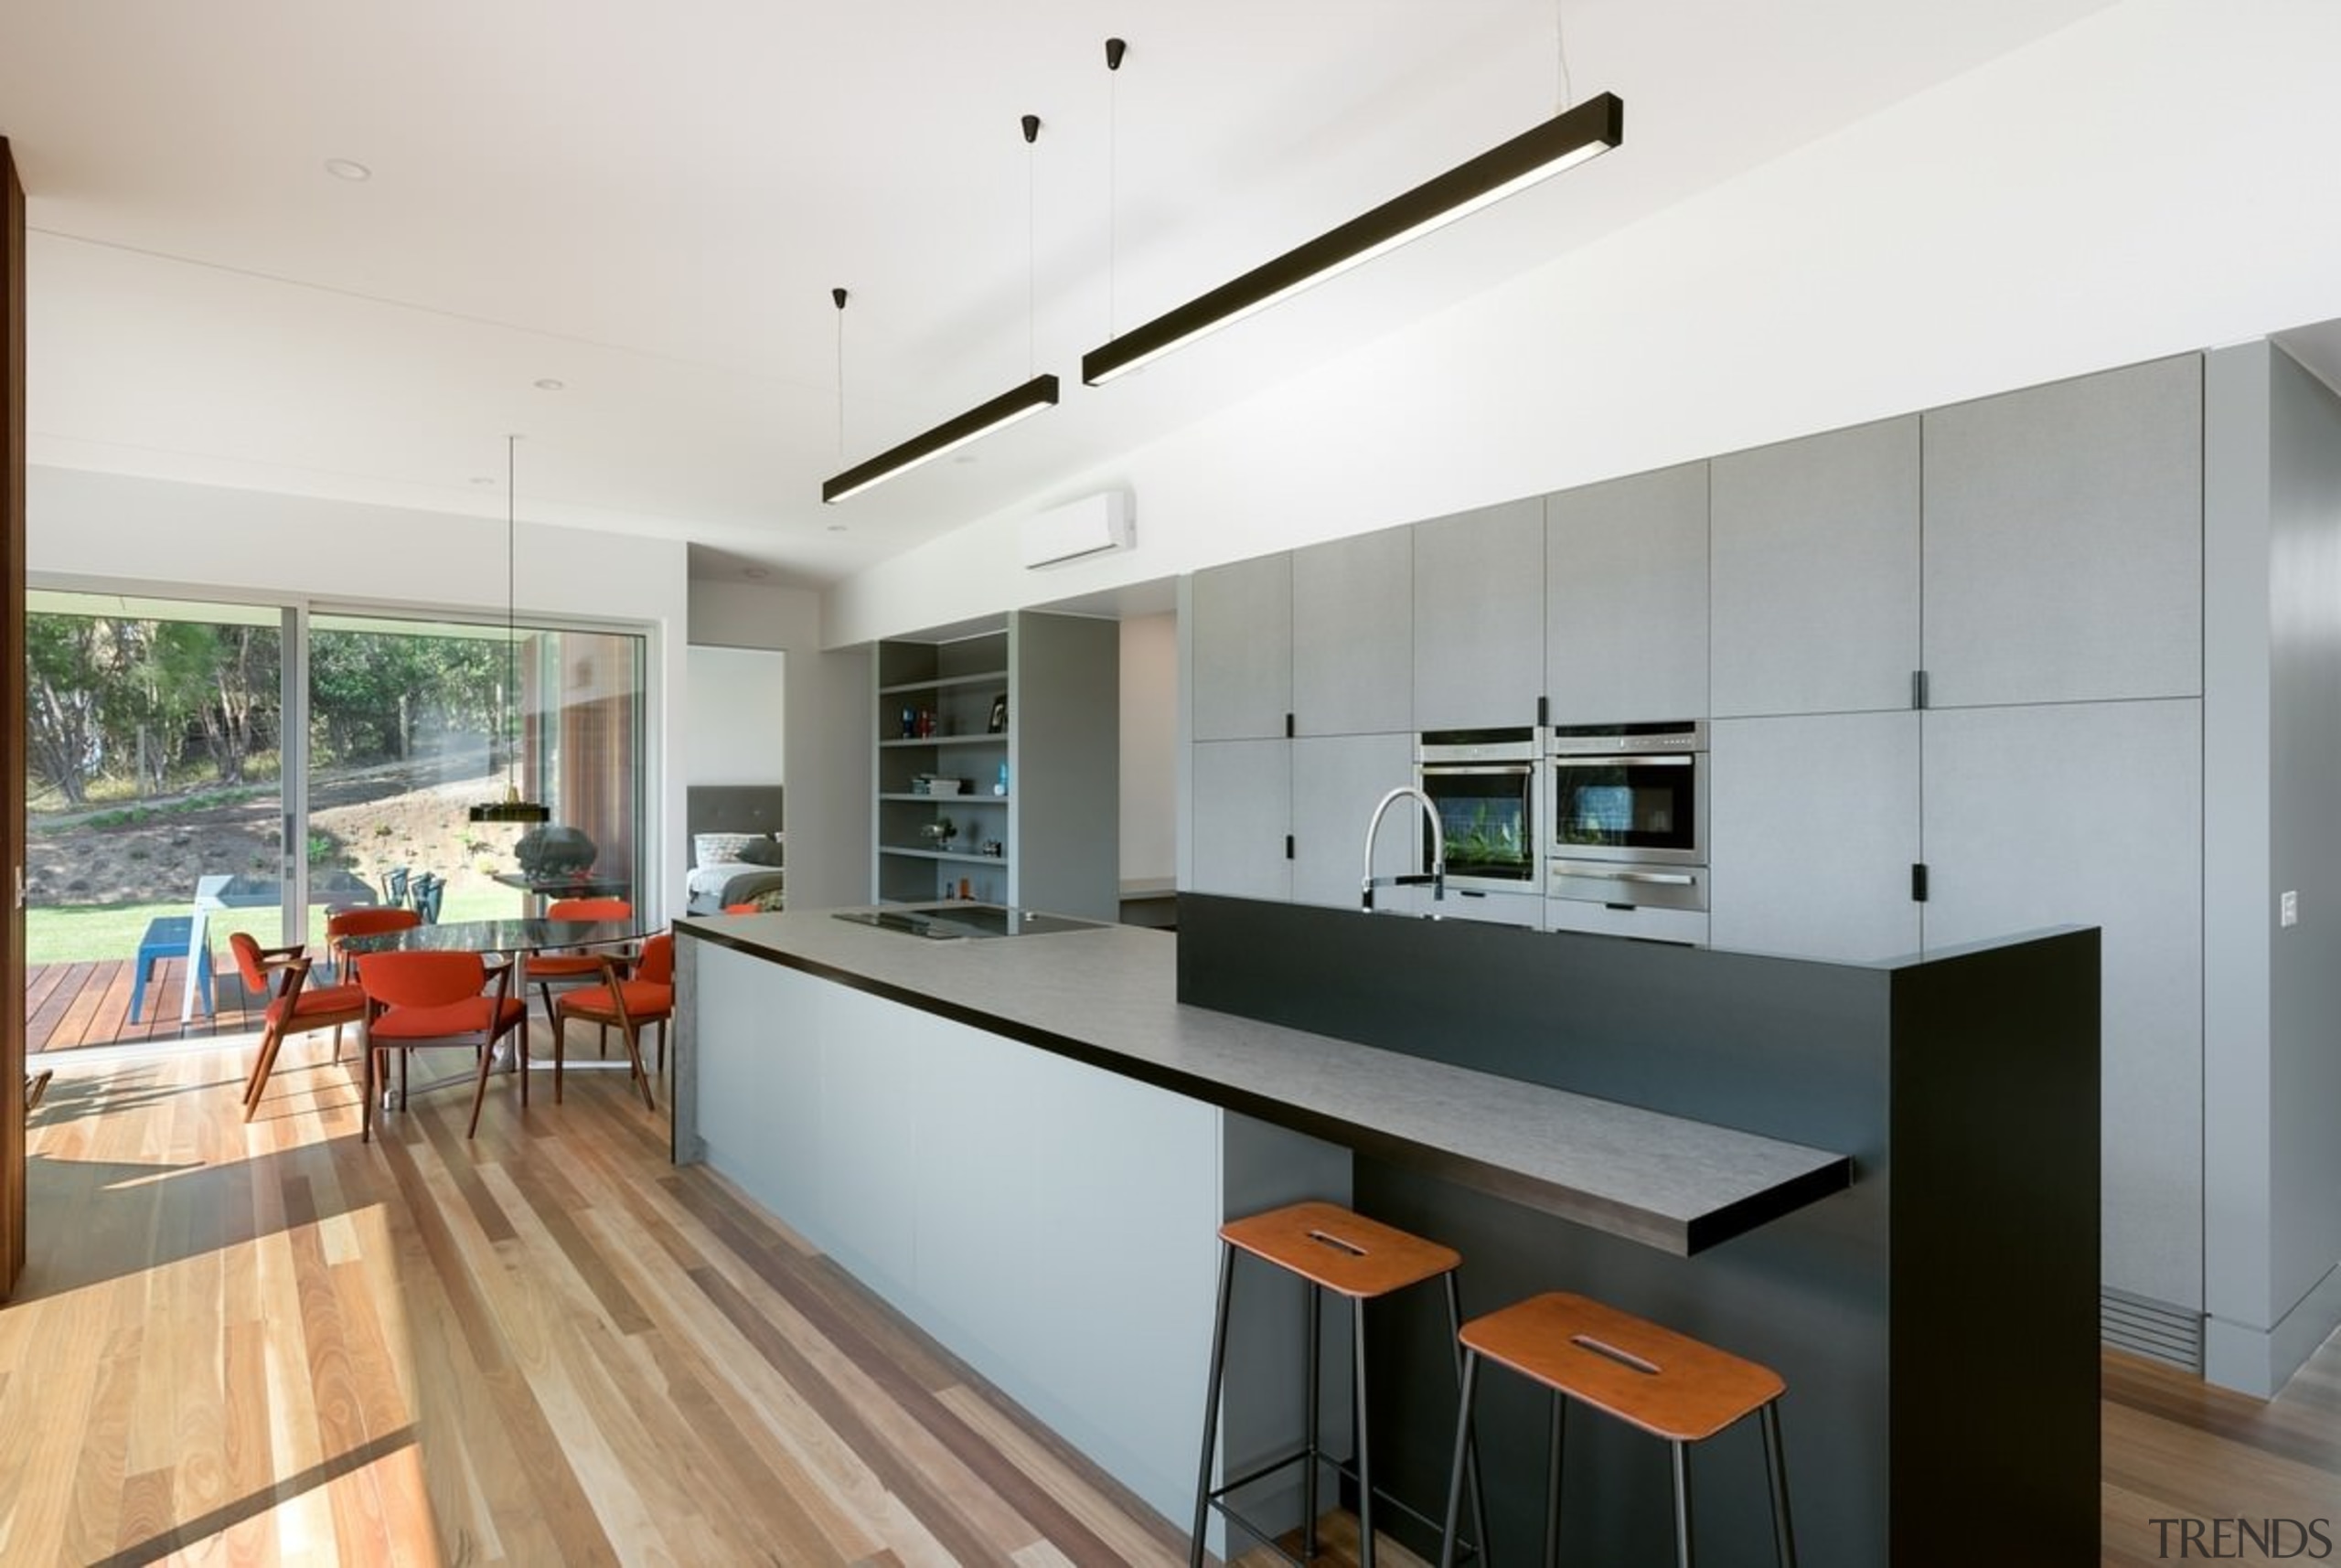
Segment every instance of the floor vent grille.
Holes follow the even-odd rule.
[[[2173,1365],[2200,1375],[2203,1366],[2203,1333],[2201,1315],[2193,1310],[2110,1289],[2100,1289],[2100,1339],[2106,1344]]]

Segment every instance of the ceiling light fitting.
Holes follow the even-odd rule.
[[[1088,385],[1103,385],[1221,327],[1257,313],[1291,295],[1622,144],[1622,101],[1604,92],[1233,280],[1092,350],[1082,357],[1082,380]]]
[[[826,504],[837,502],[944,455],[983,436],[1041,412],[1059,402],[1059,379],[1053,374],[1043,374],[824,482],[821,497]]]
[[[514,592],[517,524],[514,480],[518,434],[508,435],[508,472],[507,476],[508,520],[508,678],[504,700],[499,702],[496,718],[496,741],[500,747],[506,707],[514,707],[515,753],[511,764],[514,770],[504,799],[473,805],[466,814],[471,823],[505,824],[542,824],[550,821],[550,810],[544,804],[522,799],[518,782],[517,747],[519,728],[517,710],[518,696],[517,637]]]
[[[823,482],[822,502],[833,504],[945,455],[988,434],[1021,421],[1059,403],[1059,379],[1053,374],[1035,374],[1023,384],[946,421]],[[1032,357],[1031,327],[1033,293],[1031,169],[1028,162],[1028,372]],[[1019,118],[1022,137],[1028,147],[1035,143],[1042,123],[1037,115],[1027,114]],[[833,298],[840,314],[840,431],[842,435],[842,315],[846,291],[833,290]]]
[[[360,183],[371,179],[371,170],[368,165],[354,160],[339,157],[333,157],[326,160],[323,165],[326,171],[336,178],[353,183]]]

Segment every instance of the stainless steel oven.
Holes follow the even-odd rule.
[[[1533,894],[1538,891],[1545,816],[1540,782],[1540,749],[1534,728],[1421,731],[1416,747],[1416,784],[1434,804],[1444,835],[1447,884],[1465,890],[1512,891]],[[1428,864],[1429,832],[1424,826],[1424,864]]]
[[[1706,725],[1687,721],[1553,728],[1546,735],[1545,769],[1549,781],[1550,835],[1545,848],[1547,896],[1614,903],[1704,910],[1706,906],[1707,817]]]

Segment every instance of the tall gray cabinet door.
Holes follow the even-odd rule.
[[[1399,527],[1306,548],[1292,554],[1292,701],[1298,736],[1406,732],[1413,731],[1413,530]]]
[[[1360,908],[1366,826],[1377,803],[1391,788],[1413,783],[1412,738],[1406,734],[1307,738],[1292,741],[1291,817],[1296,850],[1291,874],[1292,901],[1350,908]],[[1416,869],[1413,846],[1423,831],[1419,812],[1409,801],[1393,806],[1375,842],[1375,869],[1378,875],[1404,874]]]
[[[1194,574],[1190,595],[1192,737],[1197,741],[1282,737],[1291,703],[1292,654],[1291,560],[1288,554],[1280,554],[1203,570]]]
[[[1415,727],[1421,730],[1526,725],[1535,722],[1544,669],[1544,507],[1533,498],[1417,524],[1413,530],[1415,630],[1414,674]]]
[[[1704,718],[1708,713],[1708,464],[1696,462],[1546,496],[1545,686],[1555,724]]]
[[[1286,837],[1290,830],[1290,741],[1279,740],[1197,742],[1192,749],[1192,852],[1189,891],[1277,901],[1291,897],[1290,864],[1286,854]]]
[[[2203,361],[2194,354],[1962,404],[1923,415],[1924,659],[1936,707],[2199,695],[2201,685]]]
[[[1710,731],[1711,831],[1710,941],[1713,946],[1829,960],[1872,961],[1916,953],[1920,944],[1920,907],[1911,897],[1911,866],[1919,860],[1920,715],[1900,711],[1716,720]]]
[[[1716,458],[1711,464],[1712,712],[1716,716],[1845,712],[1910,708],[1910,672],[1919,667],[1919,418],[1913,415]]]
[[[2068,923],[2102,927],[2102,1276],[2108,1285],[2190,1310],[2202,1305],[2202,1051],[2201,703],[2194,699],[1929,712],[1924,719],[1924,858],[1930,867],[1930,900],[1922,912],[1928,950]]]

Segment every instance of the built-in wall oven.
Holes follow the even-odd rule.
[[[1547,896],[1614,904],[1704,910],[1707,907],[1707,736],[1704,721],[1689,721],[1555,727],[1546,735],[1545,770],[1550,784],[1545,880]]]
[[[1539,782],[1541,749],[1533,727],[1427,731],[1418,734],[1416,755],[1417,785],[1433,803],[1444,835],[1447,883],[1456,890],[1535,893],[1539,891],[1541,839],[1545,822]],[[1429,828],[1423,828],[1425,869],[1429,862]]]

